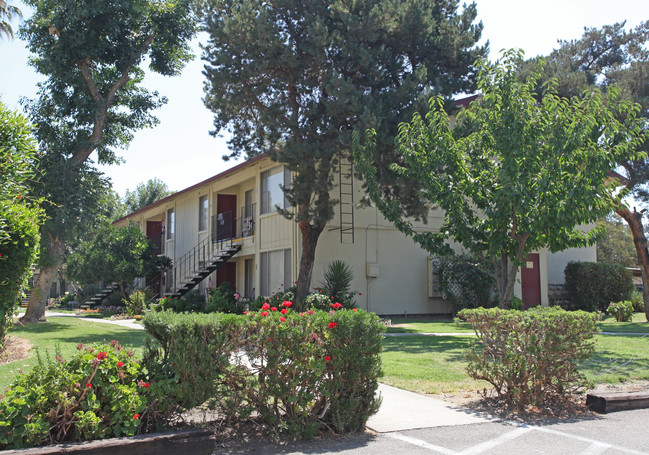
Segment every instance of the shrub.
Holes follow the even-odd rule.
[[[141,366],[133,357],[133,353],[122,349],[118,342],[114,341],[109,344],[92,347],[78,346],[79,352],[67,362],[57,355],[55,361],[44,362],[39,355],[39,363],[31,372],[19,375],[0,403],[0,448],[18,448],[38,445],[133,435],[145,429],[155,427],[156,419],[173,414],[174,408],[166,398],[174,382],[169,380],[151,381]]]
[[[355,292],[351,290],[351,286],[354,276],[353,270],[342,260],[337,260],[328,264],[324,274],[324,279],[321,283],[322,291],[331,297],[334,302],[338,302],[345,305],[345,302],[354,301]]]
[[[480,264],[478,260],[469,256],[461,255],[462,256],[441,257],[436,259],[434,264],[435,272],[439,280],[440,287],[446,299],[453,305],[456,313],[465,308],[493,307],[498,305],[498,296],[495,279],[490,275],[483,271],[484,264]]]
[[[184,406],[194,406],[212,398],[228,416],[242,418],[254,411],[276,432],[284,431],[300,437],[310,437],[324,425],[339,432],[361,430],[369,416],[377,411],[379,402],[375,396],[380,374],[380,356],[383,327],[375,315],[359,311],[308,311],[299,315],[293,312],[289,300],[278,307],[272,307],[266,302],[262,311],[241,316],[218,313],[205,315],[175,314],[168,312],[150,313],[143,319],[146,330],[159,342],[160,350],[149,350],[148,356],[163,359],[178,379],[178,397]]]
[[[588,385],[583,375],[577,371],[578,364],[591,356],[594,349],[592,339],[597,332],[595,324],[597,316],[582,311],[568,312],[558,307],[544,308],[536,307],[523,312],[514,310],[486,309],[463,310],[459,316],[470,322],[478,338],[478,342],[467,351],[468,364],[467,371],[473,379],[483,379],[493,385],[497,394],[505,399],[509,406],[523,412],[529,406],[544,406],[550,404],[562,404],[568,395]]]
[[[633,291],[631,295],[630,300],[632,304],[634,313],[644,313],[645,311],[644,302],[642,292],[641,292],[636,289],[636,290]]]
[[[131,294],[128,298],[122,300],[126,310],[126,313],[130,315],[141,315],[145,313],[149,308],[153,299],[152,291],[147,288],[144,290],[137,290]]]
[[[607,309],[608,314],[613,315],[617,322],[631,322],[633,315],[633,304],[629,301],[622,301],[618,302],[611,302]]]
[[[243,304],[239,302],[239,296],[233,288],[231,283],[225,282],[213,291],[206,303],[205,311],[209,313],[212,312],[217,312],[238,314],[242,314],[244,310]]]
[[[571,262],[565,267],[564,274],[569,304],[564,309],[594,311],[598,310],[605,312],[610,302],[615,302],[630,299],[634,288],[631,272],[619,265],[613,264],[582,262]]]
[[[200,291],[195,289],[189,292],[180,298],[165,298],[161,301],[162,305],[165,310],[171,310],[178,313],[187,312],[201,312],[205,311],[205,295]]]

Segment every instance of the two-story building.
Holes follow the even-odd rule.
[[[291,285],[297,277],[301,252],[301,235],[296,223],[277,213],[277,207],[288,208],[280,185],[290,185],[291,174],[285,167],[262,156],[245,162],[130,214],[116,221],[117,227],[134,221],[164,254],[171,258],[174,265],[161,282],[150,276],[146,284],[164,292],[176,292],[191,278],[201,290],[229,280],[242,297],[268,296]],[[373,207],[359,207],[357,203],[364,194],[359,183],[352,181],[349,173],[342,170],[335,196],[341,203],[335,216],[320,237],[317,248],[312,287],[318,286],[328,263],[340,258],[354,270],[353,288],[359,293],[356,300],[359,307],[380,314],[444,314],[453,312],[435,287],[430,264],[430,255],[396,229]],[[527,305],[548,305],[548,284],[563,283],[563,270],[569,260],[596,261],[595,246],[587,248],[566,250],[555,254],[542,250],[530,255],[516,285],[515,294],[523,298]],[[443,215],[432,210],[427,224],[419,224],[418,229],[436,230],[441,224]]]

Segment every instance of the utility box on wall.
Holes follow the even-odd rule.
[[[375,278],[379,277],[379,264],[377,263],[366,263],[366,276],[369,278]]]

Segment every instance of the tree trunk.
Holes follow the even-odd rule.
[[[296,311],[303,311],[305,308],[305,297],[309,294],[315,257],[315,253],[319,237],[322,232],[323,228],[315,228],[305,221],[299,223],[300,230],[302,235],[302,251],[300,263],[300,267],[295,298]]]
[[[638,260],[641,270],[643,286],[643,298],[645,310],[645,316],[649,322],[649,255],[647,238],[646,238],[642,221],[643,212],[637,212],[635,208],[632,213],[627,207],[620,206],[616,209],[616,213],[624,219],[628,224],[630,228],[636,250]]]
[[[501,294],[500,299],[499,308],[504,309],[509,309],[513,295],[514,286],[519,268],[514,266],[505,254],[502,261],[502,271],[501,271],[504,281],[502,288],[505,291]]]
[[[61,240],[57,238],[51,239],[48,253],[51,259],[49,264],[40,268],[40,272],[34,284],[27,309],[25,314],[19,321],[24,324],[40,322],[45,322],[45,310],[52,283],[56,277],[59,269],[62,264],[62,257],[65,246]]]

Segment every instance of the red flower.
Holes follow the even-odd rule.
[[[107,353],[102,351],[97,354],[96,357],[99,360],[105,360],[107,357]]]
[[[328,328],[331,329],[335,328],[337,327],[337,323],[335,322],[329,322],[328,324]]]
[[[326,362],[330,362],[331,360],[331,356],[328,355],[324,357],[324,359]]]
[[[271,307],[271,309],[270,307],[271,311],[277,311],[278,310],[277,307]]]
[[[362,295],[362,293],[360,292],[357,294]]]
[[[309,310],[308,312],[307,310],[307,314],[312,315],[314,314],[314,311],[313,310]]]
[[[358,309],[357,308],[353,308],[352,311],[358,311]]]
[[[117,363],[118,368],[119,367],[122,367],[124,365],[123,362],[122,363],[121,361]]]
[[[261,308],[262,309],[266,310],[271,308],[270,307],[270,306],[267,302],[263,304]]]
[[[261,312],[261,316],[268,316],[269,312],[266,311],[262,311],[264,312]]]
[[[91,388],[92,386],[91,382],[90,384],[89,382],[87,385],[88,388]]]
[[[288,313],[288,309],[284,308],[282,308],[281,313],[284,314]]]
[[[301,312],[303,313],[300,313],[301,318],[302,317],[306,315],[308,313],[304,312]]]
[[[285,322],[286,320],[286,318],[282,316],[283,317],[281,317],[278,319],[282,322]]]
[[[337,302],[332,305],[334,309],[338,309],[342,307],[342,304],[341,304]]]
[[[149,388],[150,387],[150,383],[146,382],[143,384],[144,389],[145,388]]]
[[[139,413],[138,415],[137,413],[133,415],[133,419],[137,420],[141,417]]]
[[[249,313],[249,311],[244,311],[243,313],[244,315]]]
[[[290,308],[292,306],[292,302],[290,301],[283,301],[282,306],[286,308]]]

